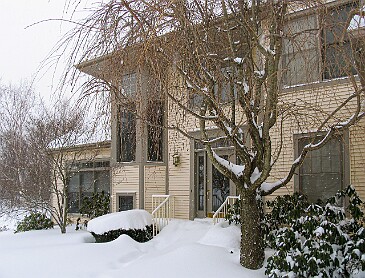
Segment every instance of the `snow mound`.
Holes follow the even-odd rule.
[[[109,231],[114,230],[122,229],[126,230],[131,229],[143,229],[147,226],[152,225],[152,218],[151,214],[144,210],[131,210],[125,211],[112,213],[101,216],[93,219],[88,222],[88,226],[87,230],[96,234],[102,234]]]
[[[240,240],[241,232],[239,227],[234,225],[228,225],[227,221],[217,225],[212,226],[204,236],[204,237],[199,240],[200,244],[216,246],[221,247],[228,249],[240,249]]]

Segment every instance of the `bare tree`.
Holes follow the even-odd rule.
[[[326,20],[313,27],[291,24],[294,11],[308,12],[315,9],[327,12],[326,1],[235,1],[231,0],[213,1],[168,1],[110,0],[99,7],[93,14],[78,25],[73,32],[65,37],[64,45],[75,49],[69,59],[71,65],[100,56],[99,69],[92,69],[96,77],[87,84],[96,89],[98,84],[107,85],[117,96],[119,102],[124,103],[126,98],[120,90],[120,77],[124,69],[132,66],[146,68],[152,80],[158,80],[159,91],[169,100],[169,113],[175,111],[175,119],[170,121],[165,128],[176,131],[203,144],[213,165],[234,183],[241,197],[241,210],[242,232],[240,261],[244,267],[255,269],[262,267],[264,259],[263,237],[260,228],[260,198],[272,193],[290,182],[296,170],[303,162],[307,154],[324,146],[334,135],[355,124],[365,115],[361,107],[361,100],[364,96],[364,84],[359,84],[353,74],[363,74],[363,70],[358,72],[351,59],[351,50],[340,41],[332,51],[342,54],[341,62],[332,60],[325,61],[334,64],[349,77],[349,83],[353,88],[353,93],[344,98],[337,98],[336,107],[330,111],[322,108],[320,104],[303,101],[288,101],[282,96],[284,85],[291,85],[288,80],[296,75],[289,63],[295,55],[303,58],[305,65],[303,75],[307,78],[302,82],[314,82],[313,76],[327,73],[314,71],[306,54],[312,39],[332,27],[334,36],[344,38],[347,27],[325,26]],[[294,122],[298,124],[298,129],[314,130],[316,134],[325,133],[318,142],[315,137],[307,144],[282,177],[277,182],[269,183],[268,179],[276,166],[286,139],[283,133]],[[218,156],[213,149],[214,144],[227,140],[234,149],[240,163],[234,164]],[[185,125],[188,120],[199,127],[201,134],[200,138],[192,137]],[[213,139],[208,129],[213,125],[221,131]],[[138,115],[145,120],[150,118],[146,115]]]
[[[0,128],[0,183],[1,199],[5,202],[7,211],[22,210],[30,211],[39,210],[49,213],[60,228],[62,233],[66,232],[68,203],[68,191],[69,173],[67,167],[80,157],[81,148],[73,151],[70,147],[87,142],[93,134],[92,128],[86,127],[84,122],[85,110],[78,106],[73,107],[67,102],[59,102],[53,109],[45,107],[37,101],[31,88],[25,85],[19,87],[1,86],[0,95],[2,105],[0,111],[2,120]]]
[[[24,200],[22,196],[32,196],[33,201],[42,203],[47,202],[49,198],[49,176],[43,174],[49,172],[47,160],[43,161],[43,157],[31,146],[31,141],[27,138],[29,135],[29,128],[31,124],[31,119],[38,107],[39,108],[31,88],[24,83],[18,87],[10,86],[2,86],[0,91],[1,105],[0,112],[1,116],[0,137],[0,146],[1,172],[0,185],[2,199],[8,200],[8,206],[15,208],[20,208],[23,204]],[[34,161],[42,162],[34,165]]]

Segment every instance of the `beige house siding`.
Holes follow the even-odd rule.
[[[190,168],[190,144],[188,139],[177,132],[171,131],[169,134],[169,173],[168,171],[169,179],[169,194],[174,196],[175,208],[175,217],[183,219],[189,219],[190,199],[190,177],[193,173],[193,169]],[[179,154],[181,163],[177,166],[173,165],[172,156],[175,152]]]
[[[354,186],[362,200],[365,200],[365,120],[363,119],[357,126],[350,129],[350,145],[351,177],[351,184]]]
[[[152,208],[152,195],[156,194],[159,195],[166,194],[166,166],[150,166],[146,165],[144,168],[145,171],[144,176],[144,208],[151,213],[154,208]]]
[[[349,96],[353,93],[353,87],[345,77],[344,79],[335,80],[285,89],[281,96],[280,104],[290,105],[293,113],[286,117],[284,124],[282,149],[268,181],[276,181],[286,176],[295,158],[295,149],[296,143],[293,136],[316,131],[320,123]],[[169,131],[168,136],[168,164],[168,193],[175,197],[175,217],[187,219],[195,216],[190,213],[194,208],[194,160],[194,151],[190,145],[190,140],[176,131]],[[357,189],[361,197],[365,199],[365,120],[351,129],[349,133],[349,142],[345,142],[348,153],[350,165],[344,167],[350,169],[349,175],[350,181]],[[198,127],[195,119],[177,110],[176,106],[170,104],[169,124],[180,126],[183,124],[184,130],[195,131]],[[265,199],[271,199],[278,195],[291,194],[296,190],[293,178],[288,185],[278,190]],[[277,126],[272,132],[273,150],[277,151],[280,146],[280,131]],[[355,102],[351,102],[339,112],[343,120],[350,116]],[[181,161],[180,165],[174,167],[171,156],[175,153],[179,153]],[[328,125],[334,123],[329,121]]]
[[[194,190],[194,174],[193,161],[190,160],[193,156],[193,150],[191,150],[190,139],[179,132],[175,130],[169,130],[168,135],[168,193],[174,197],[175,207],[175,218],[185,219],[194,218],[195,216],[190,214],[194,209],[193,188]],[[168,122],[170,126],[176,126],[181,128],[186,131],[194,131],[198,126],[197,120],[181,109],[171,100],[169,100],[168,107]],[[183,89],[181,90],[176,88],[184,88],[184,83],[179,75],[175,76],[171,71],[170,82],[170,88],[175,91],[173,95],[185,98],[187,97],[187,92]],[[176,166],[173,163],[173,155],[177,153],[180,157],[180,164]]]
[[[289,170],[295,158],[295,147],[294,134],[298,135],[316,131],[321,121],[335,109],[349,96],[353,93],[353,86],[347,82],[347,78],[340,80],[336,80],[295,88],[287,89],[281,97],[282,102],[292,105],[294,112],[300,112],[301,116],[297,117],[292,116],[288,117],[284,123],[283,137],[284,145],[283,143],[281,154],[271,174],[270,181],[274,181],[285,177]],[[364,120],[349,130],[349,142],[345,142],[345,146],[349,151],[349,156],[350,166],[344,165],[350,170],[349,175],[350,181],[356,188],[363,199],[365,196],[365,140],[364,138],[365,126]],[[271,199],[279,195],[286,194],[294,192],[294,177],[287,186],[278,190],[266,199]],[[343,120],[350,117],[354,110],[354,102],[347,105],[339,114]],[[279,148],[280,140],[280,134],[278,128],[272,132],[273,149]],[[347,185],[345,180],[345,186]]]
[[[139,172],[139,165],[129,165],[123,164],[125,165],[118,165],[112,168],[111,173],[112,180],[111,185],[112,188],[111,193],[111,204],[113,212],[117,211],[117,194],[126,193],[135,194],[136,200],[135,198],[136,203],[134,204],[135,208],[139,208],[140,197],[139,190],[139,179],[140,181]]]

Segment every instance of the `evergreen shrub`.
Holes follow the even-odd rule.
[[[138,242],[146,242],[152,239],[153,235],[152,234],[152,225],[148,226],[147,226],[143,229],[121,229],[113,230],[106,232],[102,234],[97,234],[93,232],[90,233],[94,236],[94,237],[97,243],[108,242],[116,239],[120,236],[124,234],[128,235],[129,236],[133,239]]]
[[[287,222],[287,226],[282,226],[270,231],[268,237],[270,244],[276,251],[268,260],[266,274],[270,277],[350,277],[361,270],[365,271],[365,231],[361,223],[363,220],[363,213],[360,208],[362,202],[353,187],[350,186],[344,190],[339,192],[323,204],[311,204],[306,208],[296,217]],[[340,204],[346,201],[348,202],[347,211],[350,217],[346,217],[346,213],[344,208]]]
[[[94,194],[90,197],[84,197],[82,203],[80,210],[81,215],[82,214],[87,215],[88,218],[92,219],[106,214],[109,213],[110,205],[110,196],[109,194],[103,191],[101,192],[92,193]]]
[[[365,242],[364,215],[361,209],[364,205],[353,187],[350,186],[339,192],[333,197],[324,202],[319,202],[315,204],[310,204],[305,196],[298,193],[276,197],[273,201],[268,201],[267,206],[270,212],[263,217],[262,228],[266,246],[277,251],[268,259],[266,274],[270,277],[350,277],[360,271],[365,271]],[[241,205],[237,201],[230,209],[226,219],[231,223],[240,224],[239,214]],[[346,210],[341,204],[347,204]]]
[[[37,230],[50,229],[54,227],[54,223],[44,214],[37,212],[33,212],[28,215],[24,217],[24,219],[17,224],[17,229],[16,227],[15,233],[33,230]]]

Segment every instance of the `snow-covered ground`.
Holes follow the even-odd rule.
[[[139,243],[124,235],[109,243],[93,243],[94,239],[89,233],[83,230],[76,231],[70,226],[66,234],[61,234],[59,229],[26,232],[15,234],[10,231],[0,232],[0,277],[10,278],[15,277],[60,277],[65,278],[78,277],[139,277],[180,278],[223,277],[265,277],[264,268],[256,271],[244,269],[239,263],[239,245],[240,233],[239,228],[225,224],[213,225],[207,221],[192,221],[174,220],[156,237],[147,243]]]

